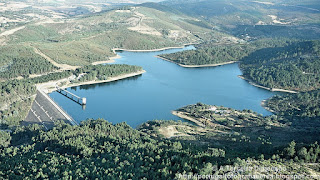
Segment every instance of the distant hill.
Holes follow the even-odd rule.
[[[78,4],[85,3],[83,4],[94,3],[111,3],[115,4],[120,3],[136,3],[153,2],[160,2],[163,0],[118,0],[114,1],[110,0],[75,0],[77,1],[73,0],[26,0],[28,1],[20,0],[15,0],[16,2],[20,2],[37,3],[59,3]],[[2,2],[1,0],[0,2]]]
[[[161,3],[193,16],[207,20],[217,29],[224,30],[240,38],[248,40],[252,40],[256,38],[267,37],[292,37],[306,39],[312,39],[320,37],[319,35],[320,23],[320,6],[319,1],[313,0],[305,0],[299,1],[295,0],[285,1],[261,1],[251,0],[247,1],[241,0],[189,0],[185,1],[179,0],[170,0]]]
[[[191,43],[200,43],[208,40],[221,41],[225,39],[232,39],[232,36],[213,30],[211,25],[204,20],[189,16],[175,9],[160,4],[152,3],[146,3],[139,5],[118,7],[114,9],[88,15],[76,16],[77,17],[43,20],[26,24],[24,28],[15,32],[6,38],[6,44],[14,44],[19,43],[25,46],[31,46],[58,63],[78,66],[89,64],[96,61],[103,61],[108,59],[108,57],[115,55],[112,49],[116,48],[138,50],[145,50],[156,49],[166,47],[179,46]]]

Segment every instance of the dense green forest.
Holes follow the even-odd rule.
[[[276,88],[293,90],[300,91],[307,91],[320,88],[320,60],[319,41],[304,41],[302,42],[296,42],[286,46],[282,47],[266,48],[257,50],[241,60],[240,67],[243,73],[243,76],[261,85],[271,88]]]
[[[113,125],[104,120],[90,120],[84,122],[79,126],[74,126],[63,124],[58,124],[53,130],[46,132],[42,131],[40,127],[35,126],[27,128],[23,128],[18,129],[13,133],[12,142],[20,142],[22,138],[28,143],[18,147],[10,146],[1,150],[1,154],[0,173],[1,177],[12,179],[20,177],[29,178],[66,178],[79,179],[86,178],[93,179],[97,178],[118,179],[135,179],[148,178],[157,179],[174,178],[176,173],[190,172],[201,173],[208,163],[216,164],[224,159],[225,151],[209,147],[200,148],[193,145],[162,139],[156,139],[152,138],[148,135],[133,129],[125,123]],[[2,138],[7,140],[3,142],[2,146],[8,146],[8,137]]]
[[[232,61],[239,61],[241,69],[245,78],[258,84],[270,88],[275,88],[302,91],[308,91],[318,89],[320,88],[320,59],[319,61],[320,53],[320,41],[304,41],[282,38],[275,39],[263,39],[244,44],[222,45],[211,43],[204,43],[200,45],[197,45],[198,49],[169,54],[159,55],[162,57],[170,60],[176,63],[186,65],[199,65],[214,64]]]
[[[293,168],[299,166],[304,166],[301,162],[318,162],[319,158],[318,155],[320,150],[318,144],[314,144],[304,147],[297,147],[295,142],[290,143],[287,147],[274,154],[269,158],[264,159],[264,155],[256,154],[260,157],[235,158],[233,154],[221,149],[213,147],[210,145],[202,145],[186,142],[153,137],[140,131],[133,129],[125,123],[113,125],[105,120],[86,120],[79,126],[72,126],[59,122],[54,129],[46,132],[36,125],[27,127],[21,127],[12,133],[12,138],[5,132],[1,132],[0,176],[6,179],[25,178],[32,179],[36,178],[79,179],[87,178],[92,179],[98,178],[117,179],[168,179],[179,178],[179,174],[195,174],[206,175],[215,173],[220,174],[231,173],[222,167],[229,165],[238,166],[245,163],[255,162],[255,164],[268,167],[279,166],[289,167],[280,174],[292,174],[296,173],[307,174],[307,168]],[[290,163],[291,158],[296,160]]]
[[[85,82],[83,81],[97,80],[95,79],[102,80],[106,80],[111,77],[119,76],[120,75],[132,73],[144,70],[141,68],[143,67],[123,64],[112,64],[110,65],[95,65],[85,66],[82,68],[77,69],[74,73],[77,77],[78,76],[82,74],[84,75],[77,81]]]
[[[196,103],[198,104],[188,105],[177,110],[172,114],[182,117],[186,116],[199,126],[202,127],[191,131],[184,125],[178,126],[184,136],[178,137],[181,139],[198,138],[216,145],[217,146],[229,147],[231,149],[237,149],[237,151],[243,151],[243,153],[255,153],[270,152],[272,148],[288,143],[294,140],[300,143],[311,143],[319,140],[319,119],[315,119],[311,121],[306,122],[302,119],[294,120],[285,116],[280,113],[276,115],[266,116],[259,115],[251,110],[237,110],[230,108],[219,106],[208,105],[201,103]],[[191,134],[194,136],[185,136]]]
[[[10,46],[5,46],[0,48],[0,79],[9,79],[14,78],[20,76],[28,77],[28,75],[35,74],[41,74],[51,72],[57,68],[45,59],[39,55],[35,53],[31,47],[30,47],[18,45],[12,46],[14,45]]]
[[[320,47],[319,35],[319,2],[314,0],[299,1],[295,0],[275,2],[224,0],[170,0],[160,4],[154,3],[122,7],[83,16],[56,19],[51,22],[27,23],[39,16],[53,17],[53,10],[45,11],[28,7],[18,11],[1,11],[0,15],[14,21],[6,23],[0,23],[1,31],[15,27],[24,27],[10,35],[0,35],[0,179],[183,179],[180,174],[195,175],[320,175],[319,139],[320,133]],[[184,106],[172,112],[190,119],[193,123],[177,121],[156,120],[145,122],[135,130],[125,123],[113,124],[103,119],[82,121],[79,126],[72,126],[58,121],[53,129],[46,131],[40,125],[20,126],[20,122],[26,117],[35,96],[37,84],[69,77],[77,77],[70,83],[75,83],[94,80],[105,80],[111,77],[141,71],[143,67],[124,65],[89,65],[93,62],[106,60],[115,54],[113,49],[155,49],[194,43],[197,49],[160,56],[182,65],[199,65],[214,64],[232,61],[239,61],[244,78],[262,86],[308,92],[275,96],[265,102],[265,106],[276,114],[269,116],[263,116],[250,110],[236,110],[231,108],[200,103]],[[84,67],[75,70],[56,72],[57,68],[37,53],[33,47],[58,63]],[[78,7],[69,12],[82,13],[84,8]],[[242,170],[247,167],[252,168],[258,167],[263,169]],[[22,18],[25,22],[13,22]],[[278,172],[275,167],[284,168]],[[42,76],[30,78],[34,74]],[[26,14],[35,13],[35,17]],[[239,177],[238,179],[256,179]],[[271,169],[265,172],[264,167]],[[166,132],[172,130],[172,134]]]
[[[287,26],[281,25],[239,25],[235,28],[230,31],[234,36],[245,39],[250,40],[258,39],[263,38],[293,38],[297,39],[308,40],[319,39],[319,32],[314,29],[319,28],[319,24],[312,24],[310,25]]]
[[[248,43],[238,44],[221,44],[210,41],[196,45],[197,49],[168,54],[163,54],[159,56],[179,64],[188,65],[198,65],[215,64],[232,61],[237,61],[245,59],[248,55],[260,49],[271,47],[281,47],[289,44],[293,42],[298,41],[297,40],[282,38],[276,38],[272,39],[268,38],[262,39]]]
[[[248,46],[234,45],[224,45],[214,46],[206,48],[202,48],[195,50],[191,50],[180,52],[169,54],[163,54],[159,56],[179,64],[186,65],[196,65],[217,64],[232,61],[236,61],[248,54]]]
[[[189,136],[182,135],[170,138],[172,140],[176,140],[184,142],[191,142],[201,146],[201,142],[210,142],[210,144],[215,146],[215,147],[224,149],[226,153],[226,157],[232,154],[233,157],[237,156],[243,159],[251,156],[261,160],[261,153],[267,159],[269,158],[275,161],[281,162],[285,162],[287,160],[303,163],[311,162],[315,163],[319,162],[319,146],[317,142],[305,145],[301,145],[304,143],[298,143],[294,141],[289,142],[286,144],[283,142],[280,148],[276,147],[272,147],[270,151],[270,139],[263,139],[263,135],[257,138],[261,141],[260,144],[261,144],[259,148],[250,141],[246,140],[242,137],[241,148],[240,146],[235,148],[234,149],[234,145],[238,143],[232,141],[232,143],[228,141],[228,146],[224,146],[219,143],[214,144],[214,143],[209,141],[216,133],[214,129],[203,134],[197,134],[199,127],[185,122],[178,121],[156,120],[152,120],[154,121],[149,121],[139,126],[138,130],[149,134],[154,137],[163,138],[165,137],[160,132],[161,129],[171,126],[175,126],[179,132],[187,132]],[[182,108],[183,109],[196,109],[201,110],[204,106],[211,107],[208,105],[202,104],[198,104],[194,105],[190,105]],[[233,132],[237,136],[241,136],[237,134],[239,132]],[[249,112],[247,109],[242,112]],[[215,139],[216,142],[219,139]],[[268,162],[272,164],[271,161]],[[221,138],[219,141],[221,142]]]
[[[267,107],[276,112],[280,115],[286,116],[287,118],[294,119],[298,119],[315,120],[320,118],[320,91],[316,89],[316,91],[295,94],[283,95],[281,96],[277,95],[267,100],[266,105]]]
[[[280,37],[306,39],[319,39],[319,14],[318,16],[319,3],[315,0],[310,0],[296,1],[292,0],[288,1],[271,1],[266,3],[262,1],[250,1],[228,0],[173,0],[161,2],[162,3],[179,11],[199,18],[200,19],[204,19],[212,25],[214,29],[222,30],[239,38],[247,40],[254,40],[264,38],[278,38]],[[271,17],[270,15],[275,15],[277,21]]]

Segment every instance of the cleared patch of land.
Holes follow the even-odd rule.
[[[172,126],[163,127],[158,130],[160,134],[164,135],[167,138],[169,138],[181,136],[188,136],[187,134],[179,132],[176,128],[178,126],[174,125],[170,125]]]
[[[55,61],[49,57],[45,54],[43,53],[38,49],[34,47],[34,52],[38,54],[47,60],[55,66],[59,68],[61,68],[59,69],[63,71],[66,70],[74,70],[80,67],[81,66],[73,66],[66,64],[60,64]]]

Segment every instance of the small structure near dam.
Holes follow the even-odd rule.
[[[68,91],[57,86],[56,89],[57,87],[57,92],[58,92],[63,95],[77,103],[83,106],[87,105],[86,104],[86,99],[87,98],[83,97],[82,98]]]

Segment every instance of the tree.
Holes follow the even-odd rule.
[[[295,148],[296,144],[293,140],[286,149],[285,147],[285,152],[288,157],[293,157],[294,156],[296,151],[295,152]]]
[[[308,156],[308,153],[306,148],[304,147],[302,148],[298,151],[298,155],[300,159],[303,159],[307,161],[310,159],[310,156]]]
[[[9,146],[11,139],[10,133],[8,132],[0,131],[0,148],[7,147]]]
[[[201,169],[199,174],[202,175],[211,175],[213,170],[214,170],[214,166],[210,163],[206,163],[202,169]]]

